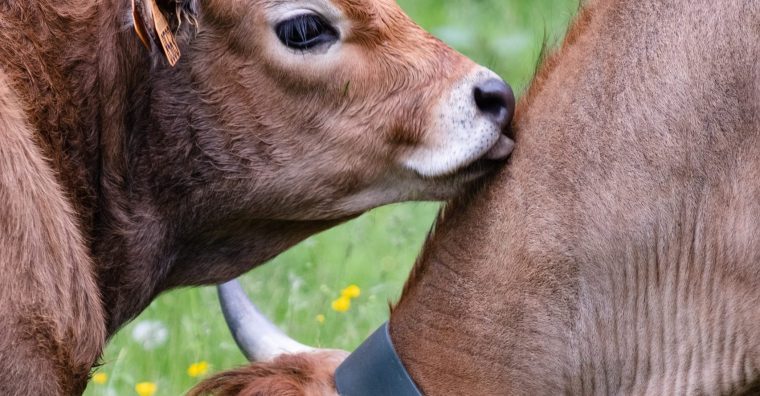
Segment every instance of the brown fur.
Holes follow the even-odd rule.
[[[0,375],[0,394],[16,395],[60,393],[65,394],[80,392],[91,365],[99,355],[105,336],[105,326],[93,267],[77,225],[70,204],[40,152],[33,143],[33,132],[20,109],[18,100],[10,90],[6,79],[0,74],[0,161],[0,233],[0,252],[4,253],[0,260],[2,315],[0,322],[0,361],[4,362]],[[34,372],[27,372],[29,367],[35,367]]]
[[[263,396],[268,395],[291,396],[336,395],[333,373],[348,353],[337,351],[324,351],[311,354],[287,355],[280,356],[271,362],[258,363],[237,369],[224,372],[206,380],[191,391],[187,396],[201,396],[205,395],[224,396]]]
[[[504,394],[527,395],[562,394],[713,394],[752,393],[760,376],[760,278],[758,268],[760,260],[760,83],[760,4],[754,1],[598,0],[587,3],[561,50],[548,61],[518,109],[515,134],[517,146],[510,163],[483,191],[450,207],[427,246],[402,299],[391,316],[391,334],[404,363],[426,394]]]
[[[757,264],[760,260],[760,66],[760,5],[754,2],[596,0],[583,7],[560,50],[546,60],[518,109],[515,132],[518,144],[510,164],[489,183],[444,208],[391,317],[391,330],[396,348],[415,381],[427,395],[683,394],[758,395],[760,379],[760,277]],[[198,389],[223,389],[220,395],[233,394],[244,385],[255,391],[264,374],[283,384],[291,383],[275,374],[256,370],[254,377],[236,376],[225,389],[225,373]],[[335,389],[321,389],[318,394],[332,394]],[[291,364],[304,371],[300,360]]]
[[[107,337],[144,309],[156,295],[173,287],[213,283],[233,278],[314,233],[330,227],[379,204],[408,199],[437,199],[449,197],[467,183],[459,174],[428,179],[398,166],[398,158],[426,140],[433,104],[474,65],[421,30],[391,0],[335,0],[355,28],[345,39],[341,60],[303,65],[278,57],[271,30],[262,13],[271,1],[191,0],[158,0],[176,32],[183,56],[176,68],[168,67],[154,41],[146,51],[130,26],[130,0],[38,0],[0,2],[0,253],[0,393],[17,395],[78,394]],[[145,0],[135,0],[142,11],[147,10]]]

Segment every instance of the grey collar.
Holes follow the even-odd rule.
[[[370,396],[374,395],[405,396],[422,396],[422,394],[408,373],[395,350],[388,329],[388,323],[385,323],[357,348],[337,369],[335,375],[335,380],[338,393],[342,396]]]

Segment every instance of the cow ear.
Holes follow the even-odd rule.
[[[158,51],[171,66],[175,66],[181,56],[175,35],[179,31],[184,19],[188,22],[186,26],[196,26],[198,0],[131,0],[132,6],[131,16],[136,35],[150,52]]]

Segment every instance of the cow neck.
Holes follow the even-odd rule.
[[[114,0],[99,0],[98,35],[96,42],[98,91],[98,146],[99,160],[97,185],[98,189],[98,209],[93,227],[92,250],[97,262],[99,284],[107,314],[107,327],[110,335],[144,309],[160,291],[157,286],[167,270],[161,251],[166,239],[162,216],[152,215],[152,204],[145,191],[146,175],[137,175],[132,170],[139,155],[142,138],[154,130],[150,111],[152,98],[151,79],[152,69],[161,66],[154,63],[132,29],[124,27],[124,16],[128,14],[130,1]]]
[[[611,393],[624,388],[624,393],[643,394],[648,389],[667,394],[681,386],[718,393],[755,394],[759,388],[756,315],[757,287],[740,268],[747,265],[735,252],[742,247],[735,244],[739,221],[705,195],[700,204],[686,203],[670,217],[663,216],[641,239],[631,238],[618,249],[602,243],[605,250],[597,256],[559,258],[546,247],[544,261],[520,262],[527,252],[502,229],[497,233],[483,224],[481,201],[472,204],[481,215],[467,214],[468,208],[456,208],[465,214],[446,220],[438,234],[429,241],[398,306],[393,310],[390,325],[393,343],[407,370],[426,394],[503,394],[505,389],[515,389],[527,394],[553,394],[567,388],[571,394]],[[499,202],[520,201],[500,186]],[[470,237],[481,234],[498,234],[493,240]],[[519,203],[508,209],[514,213],[525,203]],[[591,248],[581,248],[584,253],[595,254]],[[582,237],[572,244],[582,245]],[[536,220],[523,218],[523,223]]]
[[[310,235],[333,225],[338,222],[316,222],[304,224],[248,218],[239,208],[239,196],[223,193],[231,187],[214,183],[224,181],[224,177],[205,177],[201,183],[192,177],[194,171],[215,171],[203,166],[205,155],[197,150],[187,153],[187,145],[194,145],[200,131],[193,128],[195,121],[208,126],[214,122],[214,114],[207,114],[193,103],[190,62],[192,50],[183,51],[183,58],[175,68],[169,67],[163,59],[153,59],[132,30],[123,28],[122,16],[127,14],[129,1],[103,0],[100,18],[98,81],[100,142],[99,205],[93,235],[92,249],[98,263],[100,285],[107,314],[108,330],[112,334],[147,307],[151,300],[165,290],[186,285],[210,284],[231,279],[267,260]],[[124,13],[113,13],[121,7]],[[215,188],[219,194],[209,194]]]
[[[409,374],[424,394],[502,394],[505,390],[498,387],[498,382],[483,381],[484,377],[497,378],[501,376],[500,354],[503,348],[495,348],[484,342],[503,329],[494,328],[490,318],[494,307],[505,304],[497,300],[504,293],[494,293],[499,278],[477,270],[475,264],[468,268],[459,264],[467,262],[467,257],[475,257],[478,253],[462,251],[450,256],[446,244],[458,244],[461,236],[436,235],[430,239],[412,273],[399,303],[392,311],[389,327],[393,344]],[[468,235],[468,244],[487,249],[487,245],[469,239],[472,234],[462,233]],[[445,226],[456,229],[454,219],[445,219]]]
[[[676,28],[675,36],[687,43],[676,51],[659,51],[657,57],[647,58],[644,51],[616,52],[620,48],[634,48],[646,34],[680,26],[653,9],[663,3],[650,0],[608,15],[623,18],[635,29],[622,31],[599,10],[598,18],[582,12],[563,49],[553,58],[517,111],[516,148],[509,166],[467,204],[455,206],[428,243],[390,322],[392,341],[413,379],[427,394],[503,394],[510,390],[526,394],[656,393],[669,394],[682,392],[732,394],[743,387],[756,392],[760,369],[757,318],[758,307],[757,234],[755,195],[757,160],[757,119],[747,121],[754,107],[737,105],[736,97],[757,97],[757,90],[733,91],[735,85],[713,78],[724,73],[708,74],[711,94],[676,95],[661,86],[684,59],[700,59],[693,70],[707,70],[725,56],[693,44],[704,39]],[[731,78],[750,78],[735,86],[757,87],[741,66],[757,66],[749,51],[733,52]],[[632,147],[627,139],[644,129],[656,137]],[[746,25],[718,15],[707,28]],[[631,87],[627,95],[609,101],[609,86]],[[689,15],[678,8],[703,2],[674,2],[670,19]],[[722,114],[706,123],[684,124],[684,119],[699,120],[702,114]],[[706,136],[722,136],[721,144],[693,144]],[[646,102],[643,106],[620,111],[615,106]],[[651,69],[662,74],[652,79]],[[686,155],[672,147],[683,147]]]

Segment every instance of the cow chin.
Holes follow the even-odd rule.
[[[472,172],[471,166],[485,159],[503,160],[512,152],[513,142],[502,131],[502,127],[480,109],[473,95],[473,89],[478,83],[492,79],[500,79],[496,74],[485,68],[478,66],[453,85],[447,96],[444,96],[434,109],[431,116],[431,127],[422,145],[411,152],[403,161],[403,166],[424,178],[460,178]],[[482,168],[482,164],[475,167]]]
[[[413,171],[406,170],[396,173],[382,181],[376,183],[334,202],[329,211],[311,212],[297,220],[332,220],[345,221],[356,217],[367,211],[384,205],[409,201],[446,201],[454,198],[491,174],[504,162],[482,158],[453,173],[437,177],[423,177]]]

